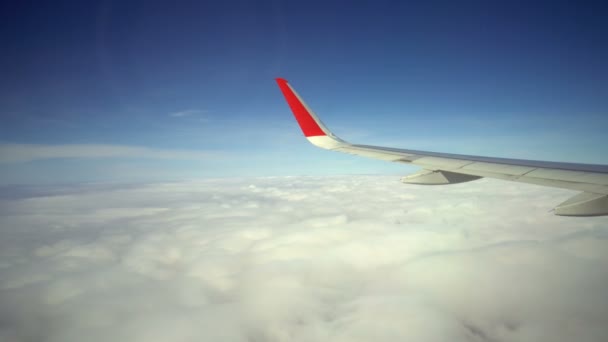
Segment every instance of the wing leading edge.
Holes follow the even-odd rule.
[[[424,168],[419,172],[402,178],[402,182],[413,184],[436,185],[451,184],[471,181],[484,177],[534,184],[580,191],[581,193],[560,204],[553,210],[556,215],[569,216],[593,216],[608,215],[608,165],[601,165],[566,163],[488,157],[432,152],[354,144],[345,141],[334,135],[308,106],[285,79],[277,78],[276,80],[304,135],[310,143],[320,148],[372,158],[401,163],[410,163]]]

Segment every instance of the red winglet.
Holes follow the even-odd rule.
[[[301,129],[306,137],[317,136],[325,136],[326,134],[317,123],[294,91],[288,84],[287,80],[280,78],[276,78],[276,81],[293,113]]]

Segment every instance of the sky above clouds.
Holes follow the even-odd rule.
[[[20,184],[89,181],[168,180],[205,177],[369,173],[403,173],[402,167],[326,153],[307,146],[273,80],[277,76],[286,77],[335,133],[350,141],[415,149],[520,158],[608,164],[605,134],[608,124],[608,59],[606,9],[602,2],[458,2],[367,2],[223,1],[219,2],[109,1],[60,1],[51,3],[7,2],[1,5],[0,108],[0,177],[2,184]],[[100,145],[143,152],[97,154]],[[150,150],[175,151],[176,158],[159,158]],[[198,158],[202,155],[223,155],[223,160]],[[26,148],[27,158],[12,158]],[[74,151],[92,151],[87,158]]]
[[[3,194],[0,207],[0,341],[82,341],[84,335],[88,341],[459,341],[605,341],[608,334],[608,235],[606,218],[567,218],[547,214],[546,202],[559,202],[572,195],[569,191],[489,180],[443,187],[396,186],[393,176],[337,176],[331,177],[279,177],[222,179],[127,186],[89,185],[39,188]]]

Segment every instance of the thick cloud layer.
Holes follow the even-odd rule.
[[[568,191],[487,180],[445,187],[424,187],[399,184],[396,177],[350,176],[342,178],[279,178],[222,180],[127,187],[83,187],[44,192],[44,196],[34,197],[31,190],[0,199],[0,341],[396,341],[607,341],[608,337],[608,219],[555,217],[546,210],[574,194]]]

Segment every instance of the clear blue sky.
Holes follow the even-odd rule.
[[[519,158],[608,164],[608,10],[603,2],[515,1],[444,2],[374,1],[267,1],[68,1],[16,1],[0,5],[1,48],[0,61],[0,176],[2,184],[95,181],[140,181],[205,177],[369,173],[409,173],[412,168],[318,150],[304,141],[273,79],[278,76],[287,78],[323,120],[341,137],[354,142],[407,148]]]

